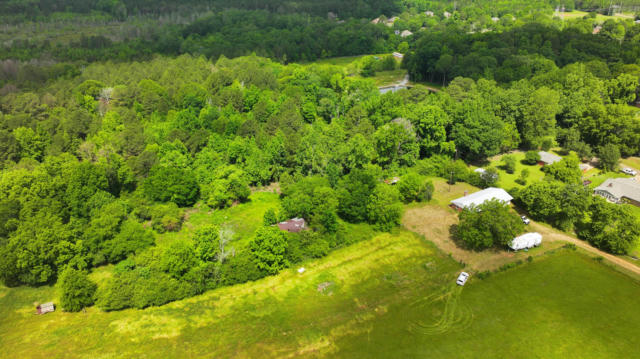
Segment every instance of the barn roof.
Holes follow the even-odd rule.
[[[473,206],[477,206],[482,204],[487,201],[495,199],[509,204],[513,197],[507,193],[504,189],[491,187],[485,189],[463,197],[451,201],[452,204],[459,208],[467,208]]]
[[[302,218],[292,218],[292,219],[278,223],[277,226],[282,230],[290,232],[299,232],[304,229],[306,228],[306,221]]]

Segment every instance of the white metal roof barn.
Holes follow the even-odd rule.
[[[513,239],[510,245],[510,248],[516,251],[518,250],[530,248],[535,247],[541,244],[542,239],[542,235],[536,232],[530,232],[532,233],[527,233],[517,237]]]
[[[491,200],[496,199],[505,203],[510,203],[513,197],[507,193],[504,189],[498,188],[490,187],[485,189],[463,197],[451,201],[452,205],[460,209],[467,208],[473,206],[478,206],[482,204],[487,201]]]

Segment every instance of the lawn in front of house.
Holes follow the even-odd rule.
[[[514,156],[516,160],[516,168],[514,173],[512,174],[507,173],[503,167],[502,158],[506,155],[501,155],[495,156],[489,159],[489,166],[483,166],[486,167],[493,167],[497,169],[499,174],[499,179],[497,186],[508,190],[512,188],[520,188],[525,187],[515,181],[520,177],[522,169],[529,169],[529,175],[525,184],[525,186],[543,179],[545,175],[541,166],[537,164],[533,165],[527,165],[521,162],[525,157],[525,152],[519,151],[515,151],[509,154]]]

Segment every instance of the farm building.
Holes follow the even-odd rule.
[[[452,14],[446,11],[443,13],[443,15],[445,18],[449,18],[453,15]]]
[[[55,306],[53,302],[48,302],[38,305],[36,308],[37,314],[44,314],[55,311]]]
[[[616,178],[612,179],[608,179],[594,190],[594,193],[603,197],[612,202],[619,203],[627,202],[636,206],[640,206],[640,183],[633,178]]]
[[[513,239],[513,240],[509,246],[512,249],[516,251],[518,250],[532,248],[537,246],[541,244],[542,239],[542,235],[536,232],[527,233],[517,237]]]
[[[403,59],[404,56],[402,56],[404,55],[398,52],[393,52],[393,54],[394,58],[399,59]]]
[[[476,173],[480,174],[480,175],[486,172],[487,171],[483,168],[477,168],[473,171]]]
[[[278,223],[277,225],[280,229],[284,231],[297,233],[306,228],[306,221],[302,218],[292,218],[292,219],[282,222]]]
[[[431,17],[434,16],[434,12],[432,11],[426,11],[425,14],[426,15]]]
[[[496,199],[502,202],[509,204],[514,198],[504,190],[500,188],[490,187],[485,189],[463,197],[451,201],[451,206],[456,209],[460,210],[474,206],[478,206],[484,203],[484,202]]]
[[[404,38],[414,35],[413,34],[412,32],[408,30],[405,30],[401,32],[400,36]]]
[[[545,165],[549,165],[558,162],[562,160],[562,157],[556,155],[548,152],[542,151],[538,152],[538,153],[540,157],[540,161],[537,163],[544,166]]]
[[[400,178],[398,177],[394,177],[389,179],[384,180],[384,183],[392,185],[396,185],[400,180]]]

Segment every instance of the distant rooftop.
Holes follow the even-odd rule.
[[[542,162],[546,164],[552,164],[558,162],[562,160],[562,157],[556,155],[548,152],[543,151],[537,152],[540,156],[541,163]]]
[[[304,229],[306,228],[306,221],[302,218],[292,218],[292,219],[282,222],[278,223],[277,226],[282,230],[290,232],[299,232]]]

